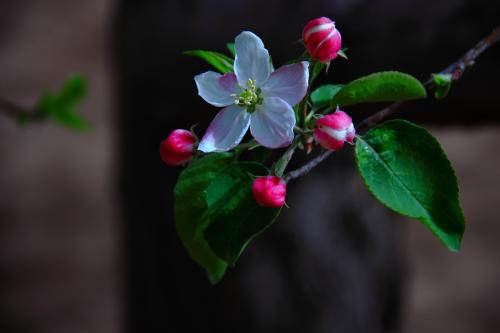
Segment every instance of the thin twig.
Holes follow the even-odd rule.
[[[474,64],[476,59],[486,50],[494,44],[500,41],[500,26],[497,26],[488,36],[484,38],[468,51],[459,59],[445,68],[438,74],[451,74],[453,82],[460,79],[466,70]],[[372,127],[394,114],[404,102],[400,101],[399,102],[395,102],[359,123],[356,127],[357,132]],[[284,178],[286,182],[305,175],[308,173],[330,155],[333,151],[326,151],[316,157],[301,167],[288,173]],[[433,82],[432,78],[423,83],[428,88],[432,86]]]
[[[0,98],[0,113],[2,113],[12,118],[16,118],[20,116],[25,116],[29,117],[34,115],[33,114],[32,110],[23,107],[10,101]]]
[[[304,175],[308,173],[315,167],[328,157],[329,155],[333,153],[333,151],[325,151],[319,155],[315,158],[311,160],[306,164],[299,168],[289,172],[284,178],[285,182],[289,182],[291,180],[299,177]]]
[[[491,46],[500,40],[500,26],[497,26],[489,35],[476,44],[473,48],[468,51],[459,59],[442,70],[439,74],[451,74],[453,82],[459,80],[467,69],[473,65],[475,61],[479,56],[481,54]],[[400,101],[401,102],[395,102],[364,120],[356,126],[356,130],[360,131],[374,126],[383,120],[394,114],[404,102]],[[428,88],[432,86],[433,82],[432,77],[423,84]]]

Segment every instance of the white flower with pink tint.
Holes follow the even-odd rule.
[[[235,50],[234,73],[221,74],[211,71],[195,76],[195,80],[199,95],[207,102],[218,107],[224,107],[213,120],[199,144],[198,149],[206,153],[228,151],[239,144],[249,128],[256,141],[263,146],[270,148],[280,148],[288,145],[293,141],[294,135],[293,131],[296,121],[294,112],[292,107],[303,99],[307,90],[309,73],[307,61],[284,66],[274,72],[268,52],[260,38],[251,32],[245,31],[235,38]]]
[[[334,151],[341,149],[346,141],[352,143],[355,136],[355,129],[351,118],[343,111],[338,111],[324,116],[317,121],[313,134],[316,141],[326,149]]]

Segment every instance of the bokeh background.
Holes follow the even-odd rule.
[[[209,68],[203,61],[181,55],[182,51],[197,48],[224,51],[224,45],[244,29],[252,30],[263,38],[276,66],[301,53],[300,32],[307,20],[322,15],[335,19],[348,49],[349,61],[336,60],[324,82],[345,82],[370,72],[393,69],[408,72],[424,80],[456,59],[500,23],[500,3],[483,0],[328,0],[257,0],[251,1],[197,0],[85,0],[1,0],[0,5],[0,96],[25,106],[32,105],[43,90],[57,88],[70,73],[85,73],[90,83],[88,96],[79,110],[95,125],[90,133],[74,133],[48,123],[19,128],[8,118],[0,117],[0,332],[96,333],[173,331],[178,332],[495,332],[500,330],[500,228],[498,221],[500,174],[500,44],[487,51],[461,81],[455,84],[447,100],[409,103],[399,114],[429,128],[447,150],[459,178],[462,204],[468,224],[461,253],[448,253],[422,224],[392,214],[368,195],[355,172],[350,148],[343,150],[308,176],[290,185],[288,201],[290,207],[272,228],[255,240],[221,284],[211,288],[202,271],[189,257],[176,237],[172,216],[172,191],[179,169],[164,166],[158,156],[158,144],[172,129],[197,124],[200,135],[216,112],[197,96],[192,76]],[[347,109],[357,121],[381,106],[375,105]]]

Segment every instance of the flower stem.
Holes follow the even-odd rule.
[[[274,164],[272,168],[272,174],[276,175],[277,176],[282,177],[286,168],[292,157],[300,141],[300,136],[297,136],[292,143],[284,153]]]

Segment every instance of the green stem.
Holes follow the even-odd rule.
[[[272,174],[276,175],[277,176],[282,177],[286,168],[292,157],[300,141],[300,136],[297,136],[292,143],[284,153],[274,164],[272,168]]]

